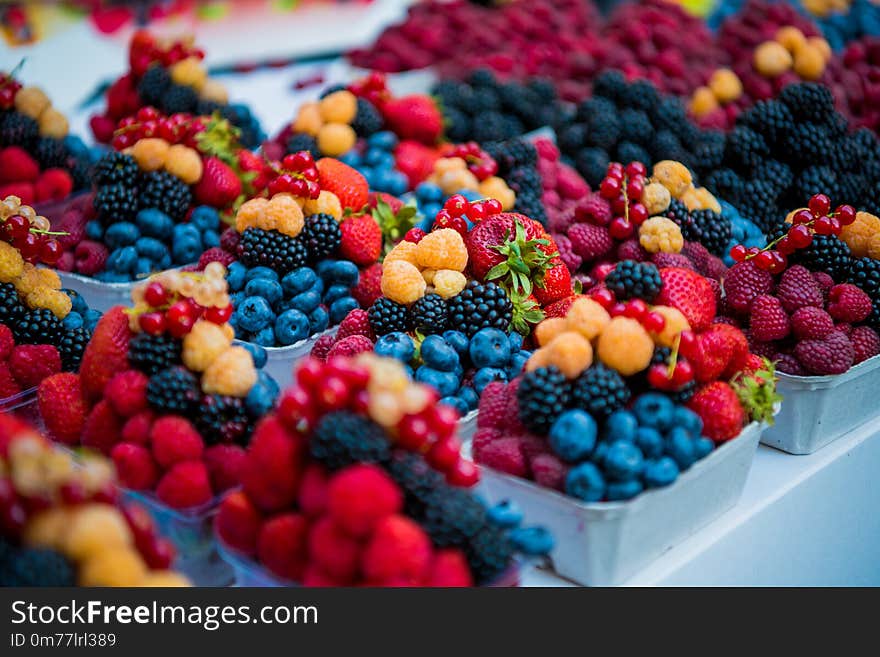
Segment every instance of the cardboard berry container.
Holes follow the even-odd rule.
[[[783,397],[783,402],[775,423],[762,436],[761,443],[795,455],[805,455],[810,454],[838,439],[850,431],[880,416],[880,406],[876,402],[877,391],[880,387],[880,356],[875,356],[856,365],[843,374],[823,376],[795,376],[778,372],[777,389]]]
[[[6,398],[0,399],[0,413],[12,414],[26,421],[32,426],[36,428],[42,426],[42,420],[37,401],[37,393],[38,389],[35,387],[23,391],[17,394]]]
[[[286,347],[263,347],[267,353],[267,361],[262,369],[279,384],[281,391],[292,385],[294,368],[298,361],[309,356],[314,345],[321,336],[328,335],[335,335],[338,325]]]
[[[738,502],[746,481],[757,446],[765,425],[753,422],[744,428],[738,437],[723,444],[684,473],[670,486],[645,492],[629,501],[586,503],[523,479],[481,467],[480,491],[491,505],[507,499],[515,500],[523,510],[525,524],[541,524],[552,533],[556,541],[550,560],[555,571],[563,577],[584,585],[608,586],[622,583],[662,554],[692,535],[731,508]]]

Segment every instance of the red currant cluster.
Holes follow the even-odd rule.
[[[613,238],[622,241],[631,237],[637,229],[648,217],[648,212],[641,200],[644,191],[647,169],[643,163],[634,161],[624,166],[616,161],[609,164],[605,177],[600,184],[599,191],[601,197],[609,201],[614,216],[608,225],[609,232]]]
[[[5,110],[13,109],[16,94],[23,86],[10,74],[3,74],[0,78],[0,109]]]
[[[356,81],[350,85],[348,89],[356,96],[363,98],[375,106],[380,107],[388,96],[388,90],[386,84],[386,80],[384,75],[374,71],[365,77]]]
[[[129,61],[132,72],[139,77],[143,75],[151,65],[158,64],[166,68],[189,57],[195,57],[201,60],[204,59],[205,54],[203,50],[194,47],[185,40],[179,40],[169,43],[159,42],[152,34],[145,30],[140,30],[133,35],[130,45],[129,54]]]
[[[443,207],[437,214],[434,220],[432,230],[438,230],[442,228],[452,228],[461,234],[465,239],[468,232],[467,218],[472,222],[478,222],[494,215],[500,214],[503,208],[499,200],[493,199],[487,199],[470,202],[462,194],[454,194],[447,199]]]
[[[857,214],[855,208],[849,205],[838,205],[832,213],[830,198],[823,194],[816,194],[810,198],[808,206],[793,213],[791,217],[791,225],[786,234],[770,243],[762,249],[755,247],[747,248],[742,244],[731,247],[730,254],[735,262],[742,262],[746,260],[754,260],[754,264],[759,268],[777,275],[786,269],[789,256],[797,250],[806,248],[812,243],[814,234],[839,236],[843,227],[854,223]]]
[[[24,260],[32,264],[42,263],[52,267],[57,263],[64,251],[62,246],[52,235],[65,235],[66,233],[49,231],[48,220],[42,217],[35,217],[35,219],[43,219],[45,224],[36,224],[19,213],[5,218],[0,225],[0,237],[17,249]]]
[[[651,310],[646,302],[641,299],[632,299],[626,302],[619,302],[612,291],[603,287],[591,292],[590,297],[600,305],[613,317],[622,316],[639,321],[648,332],[661,333],[665,327],[665,318],[660,314]]]
[[[275,177],[269,181],[267,187],[270,197],[280,193],[288,193],[298,197],[317,199],[321,190],[319,183],[319,173],[312,155],[309,151],[299,151],[287,155],[280,162],[273,162],[271,167]]]
[[[472,141],[456,145],[444,156],[449,157],[457,157],[465,160],[468,169],[480,182],[496,174],[498,170],[497,162],[475,142]]]
[[[181,144],[194,149],[198,148],[198,135],[206,130],[207,124],[203,118],[184,113],[179,113],[168,116],[164,116],[157,108],[147,106],[139,109],[135,115],[126,117],[120,120],[111,143],[114,149],[121,151],[133,145],[142,138],[160,138],[172,145]]]
[[[191,298],[181,296],[172,292],[158,282],[152,282],[144,289],[144,300],[152,309],[138,316],[138,322],[141,329],[151,335],[161,335],[167,330],[174,338],[181,338],[190,332],[197,321],[202,318],[218,325],[226,324],[234,311],[232,305],[204,307]]]

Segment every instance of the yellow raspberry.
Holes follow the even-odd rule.
[[[776,41],[792,54],[807,43],[806,38],[802,31],[796,27],[790,25],[786,25],[778,29],[774,37]]]
[[[880,233],[876,233],[872,235],[868,244],[867,252],[867,256],[871,258],[880,260]]]
[[[706,86],[701,86],[695,90],[690,100],[689,106],[689,110],[692,115],[698,118],[705,116],[715,110],[719,107],[718,101],[711,89]]]
[[[7,242],[0,240],[0,282],[9,283],[14,281],[22,275],[23,271],[24,261],[17,249]]]
[[[261,219],[265,215],[269,202],[266,198],[259,197],[247,201],[240,206],[236,214],[235,223],[236,229],[239,233],[243,233],[247,228],[253,227],[257,227]]]
[[[66,507],[54,507],[38,513],[29,519],[23,531],[23,542],[27,545],[37,547],[43,547],[60,550],[63,545],[70,521],[70,513]]]
[[[599,304],[590,298],[581,298],[573,303],[565,318],[565,323],[568,330],[577,332],[589,340],[596,338],[610,321],[610,314]]]
[[[321,152],[326,156],[335,157],[341,156],[350,150],[355,146],[357,138],[356,134],[353,129],[349,125],[341,123],[327,123],[322,126],[318,132],[317,139],[318,146]]]
[[[755,50],[753,56],[753,66],[760,74],[766,77],[777,77],[791,68],[793,61],[791,53],[782,45],[775,41],[768,41],[759,45]]]
[[[221,353],[204,372],[202,378],[202,390],[207,394],[217,394],[245,398],[257,381],[257,372],[250,354],[245,348],[237,346],[231,346]]]
[[[721,68],[714,71],[711,76],[708,85],[712,92],[719,102],[724,103],[729,103],[739,99],[743,91],[742,83],[734,71],[728,68]]]
[[[498,200],[502,205],[502,209],[506,211],[513,209],[516,199],[516,194],[507,184],[503,179],[497,176],[491,176],[480,182],[478,186],[478,191],[483,198],[492,198]]]
[[[543,347],[547,345],[558,335],[566,331],[568,327],[566,319],[561,317],[554,317],[542,320],[534,329],[534,336],[539,346]]]
[[[466,286],[467,280],[464,274],[458,271],[446,269],[436,271],[432,278],[432,284],[435,292],[443,298],[448,299],[460,293]]]
[[[412,264],[403,260],[397,260],[389,263],[384,263],[381,280],[381,290],[384,295],[393,301],[403,304],[410,304],[424,296],[427,286],[418,268]]]
[[[823,57],[824,62],[827,64],[830,60],[832,56],[832,50],[826,39],[818,36],[814,36],[807,39],[807,45],[819,50]]]
[[[62,287],[62,283],[58,274],[53,270],[46,268],[37,268],[37,273],[43,285],[54,290],[60,290]]]
[[[183,339],[182,359],[187,368],[196,372],[204,371],[224,352],[230,347],[231,340],[221,326],[206,320],[200,320],[195,323],[190,333]]]
[[[868,256],[869,252],[869,246],[874,235],[880,233],[880,219],[874,215],[867,212],[858,211],[854,222],[847,226],[843,226],[840,235],[840,239],[844,241],[851,250],[853,257],[859,258]]]
[[[387,263],[399,260],[405,261],[415,266],[419,266],[417,255],[417,244],[404,240],[394,246],[385,257],[384,262]],[[431,282],[426,279],[426,282]]]
[[[33,309],[41,308],[50,310],[54,315],[60,319],[64,319],[70,312],[72,308],[72,302],[69,296],[63,292],[43,286],[39,286],[28,294],[26,298],[27,305]]]
[[[461,234],[450,228],[445,228],[433,231],[424,236],[416,246],[416,256],[418,265],[424,268],[443,269],[449,269],[457,271],[462,271],[466,268],[468,260],[468,252]]]
[[[15,109],[19,112],[35,120],[39,119],[42,113],[51,106],[50,100],[43,90],[32,86],[28,86],[21,89],[16,93],[14,101]]]
[[[182,144],[175,144],[169,148],[164,164],[165,170],[187,184],[192,185],[196,184],[200,181],[203,174],[203,162],[197,151]]]
[[[132,543],[132,534],[124,518],[115,507],[105,504],[89,504],[78,508],[71,515],[69,525],[63,541],[63,550],[66,555],[75,560],[84,560],[106,548],[124,548]]]
[[[649,366],[654,350],[654,342],[639,322],[634,319],[619,316],[612,319],[599,337],[597,349],[598,357],[605,365],[614,369],[624,376],[630,376],[644,370]]]
[[[655,164],[653,168],[653,176],[654,180],[660,183],[668,189],[672,197],[677,198],[687,189],[692,185],[692,177],[691,173],[686,166],[679,162],[671,160],[664,160]]]
[[[301,232],[304,226],[304,216],[301,208],[290,194],[277,194],[270,199],[265,212],[266,219],[272,224],[274,229],[291,237],[297,237]]]
[[[826,59],[821,50],[811,45],[804,45],[795,52],[794,57],[793,69],[801,78],[811,81],[816,81],[824,74]]]
[[[316,102],[308,102],[302,105],[291,127],[292,131],[296,133],[305,133],[313,137],[317,136],[323,124],[318,103]]]
[[[685,330],[690,330],[690,326],[687,320],[683,314],[675,308],[668,306],[655,306],[651,310],[664,317],[665,322],[664,329],[659,333],[651,333],[652,337],[657,344],[668,347],[673,347],[676,336]]]
[[[549,364],[558,367],[569,380],[577,377],[593,363],[593,350],[590,341],[579,333],[572,331],[564,331],[551,340],[546,347]]]
[[[208,78],[204,83],[200,91],[200,97],[205,100],[213,101],[222,104],[228,104],[229,98],[228,91],[224,85],[218,81]]]
[[[435,276],[438,270],[432,269],[423,269],[421,273],[423,278],[428,285],[432,285]],[[449,271],[448,269],[444,271]]]
[[[438,176],[437,183],[446,194],[451,194],[464,189],[477,191],[479,183],[475,175],[465,168],[464,170],[456,170],[444,172]]]
[[[328,123],[333,123],[350,124],[355,118],[357,111],[357,100],[353,93],[346,90],[340,90],[333,93],[329,94],[319,101],[318,109],[322,120]]]
[[[679,253],[683,247],[684,241],[680,227],[670,219],[660,216],[648,218],[639,228],[639,241],[642,247],[650,253]]]
[[[671,195],[668,189],[658,182],[652,182],[645,186],[641,200],[647,210],[649,215],[654,215],[661,214],[667,210],[671,201]]]
[[[137,582],[136,586],[145,588],[154,587],[172,587],[176,588],[181,587],[188,587],[192,586],[191,582],[183,575],[174,571],[165,570],[161,571],[149,571]]]
[[[51,107],[43,111],[38,120],[39,130],[41,136],[62,139],[68,134],[69,126],[67,119],[61,112]]]
[[[448,172],[466,170],[467,168],[467,163],[464,159],[457,157],[447,157],[445,158],[440,158],[434,162],[434,173],[441,175]]]
[[[130,150],[131,156],[137,161],[138,165],[143,171],[152,172],[162,169],[167,159],[170,147],[169,143],[163,139],[157,138],[145,138],[138,140]]]
[[[716,213],[721,214],[722,210],[720,204],[714,195],[706,187],[696,187],[691,190],[687,190],[681,200],[687,199],[691,201],[694,207],[687,206],[690,209],[706,209],[711,210]]]
[[[228,323],[226,323],[220,326],[228,341],[231,343],[235,336],[235,332],[233,327]],[[227,295],[225,303],[217,304],[221,306],[219,307],[224,307],[229,304],[230,301]]]
[[[22,296],[26,296],[38,288],[43,286],[42,278],[35,266],[29,263],[24,263],[22,272],[19,278],[14,281],[14,285]]]
[[[546,367],[550,365],[549,352],[546,347],[541,347],[533,352],[526,364],[525,371],[530,372],[540,368]]]
[[[197,91],[201,90],[207,79],[207,74],[200,60],[195,57],[189,57],[176,63],[170,67],[170,74],[173,82],[180,85],[191,87]]]
[[[79,585],[89,587],[114,587],[135,586],[141,582],[148,571],[147,567],[139,553],[132,546],[122,548],[107,548],[85,560],[79,570],[78,581]]]
[[[368,413],[371,419],[380,425],[387,428],[391,428],[396,426],[404,416],[404,411],[401,403],[397,396],[393,392],[382,391],[370,395],[368,403]]]
[[[303,210],[306,215],[319,214],[328,214],[338,221],[341,221],[343,217],[343,209],[340,200],[334,193],[327,190],[321,190],[317,199],[306,199],[304,202]]]

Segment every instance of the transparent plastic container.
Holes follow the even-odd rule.
[[[460,419],[458,423],[458,430],[457,434],[459,439],[463,444],[468,443],[472,440],[477,428],[477,422],[478,410],[474,409]]]
[[[880,356],[875,356],[853,367],[843,374],[827,376],[794,376],[779,372],[777,388],[784,399],[775,424],[764,432],[761,439],[762,443],[791,454],[800,455],[810,454],[836,440],[852,430],[880,416],[880,406],[876,401],[877,391],[880,387]]]
[[[114,306],[121,305],[128,306],[131,302],[131,290],[139,281],[111,283],[99,281],[93,278],[70,272],[57,271],[63,287],[74,290],[84,299],[90,308],[104,313]]]
[[[39,428],[42,422],[37,401],[37,388],[34,387],[12,396],[0,400],[0,413],[14,414],[35,428]]]
[[[267,354],[267,361],[263,369],[267,373],[272,376],[279,385],[282,391],[293,383],[293,374],[296,363],[309,355],[314,345],[321,336],[328,335],[335,335],[338,325],[287,347],[265,347]]]
[[[550,556],[553,567],[559,575],[581,584],[606,586],[619,584],[734,506],[742,493],[764,425],[754,422],[743,429],[740,436],[723,444],[680,476],[672,485],[643,493],[629,501],[586,503],[523,479],[482,467],[479,490],[491,505],[507,499],[515,500],[524,511],[524,524],[542,525],[554,535],[556,546]]]

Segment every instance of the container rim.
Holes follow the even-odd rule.
[[[791,385],[812,389],[823,389],[836,387],[850,380],[874,370],[880,365],[880,355],[876,355],[853,366],[845,372],[835,375],[821,375],[809,376],[793,375],[781,372],[777,372],[778,379]]]
[[[290,345],[279,347],[262,347],[269,355],[276,354],[274,355],[284,356],[291,352],[301,349],[309,343],[317,340],[325,335],[335,335],[340,325],[335,325]],[[257,344],[236,338],[233,342],[252,344]]]
[[[38,388],[34,386],[14,395],[0,399],[0,412],[12,412],[24,406],[36,401]]]
[[[117,485],[118,489],[128,502],[139,503],[166,514],[176,520],[186,522],[200,521],[211,516],[217,509],[224,495],[236,489],[229,489],[221,495],[216,495],[210,500],[204,504],[183,509],[175,509],[160,501],[153,492],[135,490]]]

